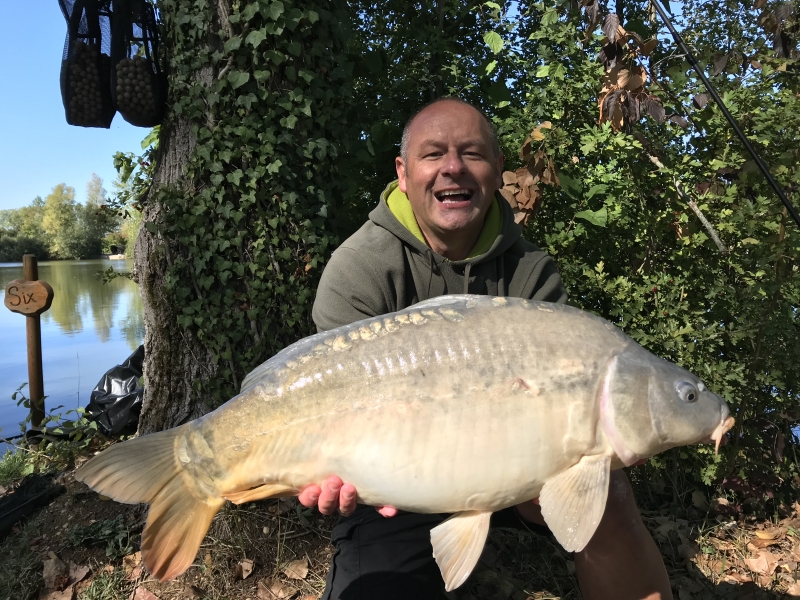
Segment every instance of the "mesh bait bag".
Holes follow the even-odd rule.
[[[152,127],[161,123],[164,114],[166,97],[166,77],[161,68],[162,60],[159,49],[158,26],[154,8],[149,0],[114,0],[114,20],[112,52],[112,92],[116,108],[126,121],[136,126]]]
[[[59,0],[59,4],[67,22],[68,30],[62,60],[60,80],[62,98],[68,123],[76,126],[109,128],[115,113],[111,92],[110,78],[111,30],[111,0]]]

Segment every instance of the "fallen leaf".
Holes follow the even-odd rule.
[[[284,600],[292,597],[298,591],[294,587],[275,578],[260,579],[258,583],[257,595],[260,600]]]
[[[61,590],[65,588],[69,581],[69,570],[66,564],[58,558],[54,552],[50,551],[47,558],[43,559],[43,577],[46,590],[50,591],[55,590]]]
[[[750,570],[761,575],[772,575],[777,566],[778,558],[768,550],[762,550],[758,550],[758,554],[754,557],[747,558],[744,562]]]
[[[88,575],[91,570],[87,565],[79,566],[74,563],[70,562],[69,565],[69,579],[71,584],[77,583],[81,581]]]
[[[212,558],[211,554],[212,553],[208,552],[205,554],[204,561],[204,565],[209,569],[213,566]]]
[[[789,597],[793,597],[800,598],[800,581],[796,581],[787,588],[786,593]]]
[[[747,544],[747,548],[753,552],[757,552],[758,550],[774,545],[778,545],[780,542],[777,540],[767,540],[759,538],[754,538]]]
[[[756,530],[755,533],[757,537],[763,540],[779,540],[785,535],[785,531],[781,528],[777,527],[763,530]]]
[[[115,569],[114,565],[108,564],[107,564],[103,566],[102,571],[109,574],[113,574],[115,570]]]
[[[133,598],[133,600],[160,600],[157,596],[144,587],[140,586],[136,588]]]
[[[304,595],[298,600],[318,600],[318,597],[314,595]]]
[[[241,559],[234,569],[234,579],[245,579],[252,573],[254,565],[253,561],[249,559]]]
[[[291,579],[305,579],[308,574],[308,560],[305,558],[292,561],[285,567],[283,571],[286,576]]]

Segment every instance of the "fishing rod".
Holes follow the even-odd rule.
[[[796,223],[800,228],[800,216],[797,211],[773,177],[769,170],[741,129],[737,121],[727,109],[719,95],[706,76],[681,36],[674,28],[659,0],[651,0],[656,10],[670,32],[676,44],[685,55],[686,59],[693,68],[700,78],[708,92],[716,102],[725,117],[779,198]]]

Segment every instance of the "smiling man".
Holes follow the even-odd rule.
[[[409,120],[402,135],[401,156],[396,159],[397,180],[387,187],[365,225],[335,251],[321,278],[312,316],[320,332],[369,317],[392,312],[442,294],[467,293],[515,297],[565,303],[567,295],[551,257],[523,238],[509,205],[496,193],[502,184],[503,160],[493,128],[482,112],[456,98],[444,98],[427,106]],[[334,475],[321,485],[304,489],[299,500],[308,507],[317,504],[325,515],[339,511],[343,516],[333,532],[334,555],[323,600],[445,600],[444,583],[432,555],[429,531],[448,516],[401,513],[391,507],[374,508],[356,504],[357,490]],[[584,600],[628,600],[672,598],[664,564],[636,509],[628,480],[622,471],[613,471],[605,515],[588,546],[574,558]],[[548,534],[537,505],[529,502],[494,514],[491,525],[517,527]]]

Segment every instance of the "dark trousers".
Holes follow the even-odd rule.
[[[342,518],[332,532],[332,542],[335,549],[322,600],[442,600],[446,599],[443,579],[432,555],[430,530],[449,516],[444,514],[425,515],[400,511],[394,518],[384,518],[372,507],[360,504],[352,516]],[[549,529],[532,524],[523,524],[512,507],[493,514],[491,526],[519,528],[549,534]]]

